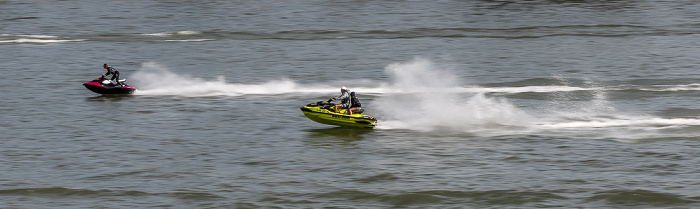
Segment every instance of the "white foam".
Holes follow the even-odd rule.
[[[377,116],[380,119],[378,129],[407,129],[421,131],[442,131],[461,132],[479,135],[512,135],[533,134],[575,137],[587,137],[621,139],[633,139],[675,136],[667,131],[687,127],[700,126],[700,118],[662,118],[644,114],[620,111],[607,98],[607,90],[596,82],[586,81],[585,87],[557,86],[540,87],[542,86],[483,88],[477,87],[463,88],[451,73],[439,68],[428,60],[418,58],[408,62],[391,64],[385,70],[393,79],[392,83],[383,86],[382,92],[398,92],[411,94],[385,94],[374,101],[372,110],[378,111]],[[544,106],[532,107],[519,107],[504,98],[485,95],[490,92],[516,93],[527,92],[556,92]],[[580,102],[578,96],[568,93],[574,91],[586,91],[592,99]]]
[[[438,129],[449,129],[461,131],[466,131],[494,126],[521,126],[531,120],[530,116],[504,99],[487,98],[484,94],[478,91],[470,90],[478,93],[465,96],[464,91],[457,87],[458,83],[454,76],[447,72],[439,69],[431,62],[424,59],[416,58],[415,60],[405,63],[397,63],[387,66],[385,71],[392,76],[393,80],[391,84],[384,87],[390,92],[409,93],[411,94],[393,94],[380,97],[373,103],[376,108],[385,119],[381,121],[380,126],[394,128],[427,131]]]
[[[149,36],[156,36],[161,37],[173,35],[170,33],[150,33],[148,34],[142,34],[140,35]]]
[[[700,90],[700,84],[688,84],[686,85],[657,85],[650,88],[640,88],[640,90],[649,91],[696,91]]]
[[[141,35],[150,36],[154,36],[163,37],[179,35],[185,36],[188,35],[195,35],[200,34],[203,32],[195,31],[181,31],[177,32],[173,32],[175,33],[169,32],[171,33],[166,32],[158,33],[153,33],[143,34]]]
[[[0,37],[7,40],[0,40],[0,43],[20,43],[20,44],[24,43],[47,44],[53,43],[72,42],[78,42],[85,41],[85,39],[73,39],[62,37],[50,35],[36,35],[18,34],[20,35],[14,34],[0,34]]]
[[[44,39],[59,38],[58,36],[46,35],[14,35],[20,37],[38,38]]]
[[[594,128],[603,128],[626,127],[653,127],[657,129],[675,128],[681,126],[700,126],[700,119],[694,118],[669,118],[647,117],[629,117],[625,118],[619,117],[617,118],[594,118],[582,121],[560,121],[556,123],[544,124],[539,124],[537,125],[543,128],[553,129],[571,129]]]
[[[53,39],[49,40],[45,39],[31,39],[19,38],[21,39],[9,40],[0,40],[0,43],[36,43],[43,44],[54,43],[71,42],[75,42],[86,41],[83,39],[68,40],[62,39],[64,40],[58,39]]]
[[[203,32],[195,31],[180,31],[175,34],[180,35],[193,35],[200,34]]]
[[[187,39],[183,40],[165,40],[163,41],[170,42],[197,42],[210,41],[214,41],[214,39]]]
[[[601,88],[570,87],[572,86],[527,86],[525,87],[491,87],[487,88],[477,87],[482,93],[509,93],[513,94],[518,93],[537,93],[560,92],[583,91],[599,90]]]
[[[328,92],[332,89],[334,93],[336,89],[329,86],[301,86],[292,80],[286,79],[273,80],[258,84],[250,84],[228,83],[222,75],[213,80],[206,80],[185,75],[181,75],[171,72],[165,67],[156,63],[143,63],[141,70],[133,74],[132,78],[128,79],[140,90],[135,94],[142,95],[172,95],[193,97],[206,96],[231,96],[254,95],[278,95],[292,93],[305,93]]]

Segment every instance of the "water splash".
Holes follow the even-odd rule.
[[[405,129],[421,131],[446,131],[489,136],[500,135],[535,134],[542,135],[605,138],[611,138],[619,140],[661,137],[684,137],[700,135],[696,132],[678,131],[689,127],[700,126],[700,118],[662,118],[646,114],[618,110],[608,98],[606,88],[601,82],[585,81],[582,87],[574,87],[562,76],[552,76],[561,83],[557,86],[551,86],[549,91],[539,91],[549,93],[545,104],[534,106],[517,106],[505,98],[489,96],[488,92],[502,92],[476,86],[465,88],[450,72],[440,68],[429,60],[418,58],[408,62],[391,64],[384,70],[393,78],[392,83],[383,85],[385,94],[372,103],[380,121],[379,129]],[[514,93],[533,87],[522,87]]]
[[[488,127],[509,127],[513,129],[522,129],[524,123],[531,120],[531,116],[504,99],[486,97],[483,92],[465,94],[458,85],[457,79],[450,73],[439,68],[429,60],[417,58],[407,63],[397,63],[387,66],[385,70],[393,79],[392,83],[385,86],[391,94],[381,97],[374,103],[384,119],[381,123],[382,128],[394,129],[394,128],[426,131],[438,129],[446,129],[462,131],[472,131],[476,129],[491,129]]]

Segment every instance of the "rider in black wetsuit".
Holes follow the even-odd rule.
[[[348,111],[350,116],[351,115],[353,114],[353,111],[357,111],[361,109],[361,104],[359,100],[356,96],[354,91],[353,90],[350,94],[351,106],[347,111]]]
[[[102,77],[102,79],[110,75],[112,75],[111,79],[109,80],[114,80],[117,84],[122,85],[124,85],[119,82],[119,71],[118,71],[114,68],[110,66],[109,66],[105,63],[103,66],[103,68],[107,70],[107,74],[106,72]]]

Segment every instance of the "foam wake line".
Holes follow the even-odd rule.
[[[170,95],[191,97],[212,96],[230,96],[253,95],[276,95],[292,93],[308,93],[325,92],[329,94],[335,93],[337,87],[325,86],[300,86],[296,82],[287,79],[275,80],[260,84],[247,84],[229,83],[221,76],[214,80],[206,80],[177,74],[167,70],[167,68],[155,63],[150,62],[143,64],[141,70],[135,73],[129,78],[129,82],[138,88],[137,95]]]
[[[47,35],[22,35],[4,34],[0,34],[0,43],[16,43],[23,44],[27,43],[32,44],[49,44],[53,43],[72,42],[78,42],[85,41],[85,39],[71,39],[67,37],[63,37]]]

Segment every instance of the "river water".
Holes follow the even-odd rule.
[[[700,93],[700,2],[692,0],[667,1],[657,0],[544,0],[522,1],[501,0],[385,1],[123,1],[89,0],[39,1],[0,0],[0,113],[0,208],[507,208],[700,208],[700,108],[697,104]],[[305,118],[298,107],[338,95],[341,85],[357,92],[367,114],[378,118],[378,127],[372,130],[340,128],[316,123]],[[104,73],[103,62],[115,67],[138,91],[132,96],[100,96],[80,85]]]

